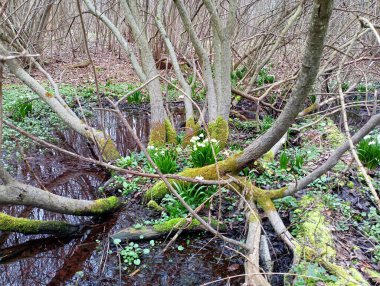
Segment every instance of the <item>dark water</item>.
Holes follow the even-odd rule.
[[[81,236],[65,238],[43,235],[25,235],[14,233],[0,233],[0,285],[118,285],[121,281],[121,285],[197,285],[243,272],[242,261],[240,257],[226,249],[220,241],[210,242],[210,238],[202,234],[197,238],[191,237],[191,245],[186,244],[187,237],[181,238],[165,255],[160,252],[164,244],[157,243],[151,250],[151,254],[144,258],[143,264],[133,277],[129,277],[129,271],[122,270],[120,276],[120,266],[117,255],[108,253],[109,249],[116,251],[108,243],[108,236],[118,230],[132,225],[146,215],[147,210],[132,199],[119,212],[100,221],[94,221],[89,218],[58,214],[34,208],[19,206],[2,206],[2,211],[14,216],[43,220],[63,220],[74,224],[85,223],[94,225]],[[31,151],[25,155],[30,168],[24,163],[6,162],[14,167],[14,173],[20,181],[38,186],[60,195],[80,199],[95,199],[102,196],[96,190],[109,178],[105,172],[93,165],[81,162],[51,150],[47,150],[43,154]],[[106,132],[111,135],[123,155],[137,148],[134,141],[112,113],[103,114]],[[92,152],[85,139],[72,131],[57,132],[60,146],[86,156],[91,156]],[[149,119],[148,113],[140,110],[127,110],[125,114],[129,122],[144,143],[148,141]],[[178,112],[174,119],[178,128],[183,120],[183,114]],[[230,265],[240,261],[238,269],[227,270]],[[185,250],[180,253],[177,249],[179,244],[185,244]],[[236,279],[229,285],[240,285],[241,279]],[[212,285],[226,285],[226,281]]]

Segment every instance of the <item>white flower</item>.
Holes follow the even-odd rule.
[[[368,139],[372,136],[368,135],[367,135],[363,138],[366,139]]]
[[[202,138],[205,136],[201,133],[200,135],[199,133],[199,137]]]
[[[206,139],[205,138],[203,142],[205,143],[208,143],[209,141],[209,139],[207,138]]]
[[[200,176],[196,176],[195,179],[200,180],[204,180],[204,177]]]
[[[371,141],[367,144],[370,145],[374,145],[375,143],[375,141]]]
[[[197,150],[197,146],[196,148],[195,144],[193,150],[196,151]]]
[[[205,144],[203,143],[197,143],[197,146],[200,147],[205,147]]]
[[[218,143],[218,140],[217,140],[213,138],[212,140],[211,138],[211,142],[214,143]]]
[[[199,137],[197,136],[193,136],[190,141],[191,142],[193,143],[199,140]]]
[[[147,149],[150,150],[154,150],[156,148],[153,146],[148,146]]]

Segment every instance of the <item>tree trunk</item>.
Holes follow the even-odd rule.
[[[282,112],[271,128],[247,147],[239,154],[217,163],[220,177],[222,177],[229,173],[236,174],[245,167],[253,163],[271,149],[283,136],[288,130],[303,107],[305,101],[313,85],[318,72],[324,45],[324,41],[333,5],[333,0],[315,0],[314,3],[308,39],[306,43],[301,69],[294,89],[289,99]],[[201,176],[208,180],[219,179],[217,174],[215,165],[211,165],[200,168],[187,169],[182,172],[181,175],[190,177]],[[159,182],[146,193],[146,199],[160,197],[167,192],[167,187],[161,182]]]
[[[4,61],[12,74],[13,74],[38,95],[40,99],[47,103],[56,114],[70,127],[83,136],[95,143],[98,147],[104,160],[109,161],[114,160],[120,157],[120,154],[115,145],[109,137],[104,135],[104,133],[87,125],[81,120],[80,120],[59,95],[49,92],[22,68],[15,59]],[[4,56],[9,56],[8,50],[0,42],[0,53]]]

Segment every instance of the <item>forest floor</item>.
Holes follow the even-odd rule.
[[[67,244],[66,248],[70,249],[64,264],[73,265],[71,270],[63,273],[61,266],[48,267],[50,261],[61,261],[58,254],[64,251],[65,244],[57,245],[50,260],[43,259],[46,249],[27,257],[12,257],[12,262],[8,262],[7,269],[15,275],[23,260],[33,263],[40,261],[39,266],[28,266],[45,276],[48,282],[53,274],[61,283],[69,285],[114,285],[120,280],[126,285],[196,285],[233,276],[238,276],[209,285],[241,285],[244,270],[243,263],[244,259],[222,242],[202,233],[182,235],[163,255],[162,250],[169,238],[137,243],[136,247],[125,242],[116,243],[108,237],[122,228],[133,226],[139,228],[172,217],[168,210],[180,208],[172,197],[167,197],[162,206],[168,211],[164,212],[151,211],[142,205],[142,194],[154,183],[150,180],[116,176],[113,188],[103,188],[103,193],[96,191],[109,177],[105,175],[91,186],[91,196],[102,196],[111,192],[123,197],[126,204],[108,226],[91,238],[88,234]],[[301,215],[308,210],[300,203],[301,196],[308,195],[323,203],[322,215],[326,220],[332,233],[337,263],[346,267],[353,267],[364,273],[366,269],[380,270],[380,216],[374,206],[365,183],[351,163],[350,155],[346,155],[338,166],[295,197],[278,200],[276,205],[290,231],[296,236],[300,233],[299,224],[306,219]],[[299,120],[290,135],[284,150],[273,161],[265,162],[265,170],[259,173],[254,169],[247,169],[242,172],[261,188],[278,188],[295,181],[325,161],[330,151],[343,141],[338,118],[330,118],[300,132],[295,130],[309,123],[314,119]],[[5,85],[5,112],[16,124],[48,140],[54,140],[51,135],[61,133],[55,139],[57,144],[63,144],[84,155],[92,155],[83,139],[62,129],[49,110],[34,99],[34,95],[18,85]],[[69,60],[71,55],[61,54],[56,61],[46,64],[46,69],[63,88],[62,94],[70,101],[70,93],[76,90],[88,114],[93,114],[96,103],[91,66],[73,67],[78,63],[84,63],[86,57]],[[234,117],[230,120],[231,135],[228,146],[220,152],[220,158],[238,152],[272,124],[276,114],[262,111],[259,123],[255,119],[255,107],[252,102],[242,100],[233,109],[248,120]],[[127,61],[105,53],[98,53],[94,58],[99,80],[104,96],[120,97],[138,84]],[[222,213],[227,228],[226,235],[239,239],[244,239],[245,222],[240,200],[226,189],[219,209],[208,206],[202,211],[204,215]],[[125,167],[144,171],[152,171],[121,125],[111,125],[117,121],[110,116],[107,129],[113,135],[128,163]],[[262,216],[263,226],[268,238],[275,272],[284,274],[290,270],[293,255],[272,230],[266,216]],[[42,181],[45,185],[61,177],[69,167],[59,169],[57,165],[73,166],[74,162],[69,159],[54,159],[50,151],[33,153],[39,148],[26,148],[25,157],[35,165],[42,164],[44,156],[50,156],[48,168],[58,168],[54,176],[49,178],[48,173],[41,173]],[[130,102],[123,105],[125,112],[134,108],[134,114],[126,113],[143,142],[147,142],[149,115],[144,102]],[[315,263],[292,269],[294,274],[313,276],[306,281],[294,280],[295,285],[326,285],[335,279]],[[178,164],[177,171],[191,165],[191,149],[177,151]],[[87,172],[77,183],[57,183],[69,197],[71,187],[95,179]],[[178,130],[183,131],[183,114],[181,104],[174,103],[172,109],[178,114],[174,117]],[[6,145],[11,148],[16,135],[10,131],[5,131]],[[380,186],[380,168],[370,171],[378,190]],[[9,247],[17,241],[26,241],[29,237],[17,235],[4,244]],[[32,101],[31,110],[25,114],[18,114],[19,107]],[[272,285],[283,285],[283,275],[272,275]],[[24,179],[31,177],[31,170],[16,171]],[[289,161],[285,169],[280,165],[280,157],[283,153]],[[365,110],[358,109],[360,122],[366,119]],[[129,264],[125,261],[138,255],[139,262]],[[33,70],[32,75],[45,82],[40,73]],[[6,160],[20,160],[18,164],[23,165],[21,157]],[[72,99],[71,106],[76,109],[77,103]],[[175,215],[185,216],[184,211]],[[13,82],[13,78],[7,78],[8,82]],[[220,205],[216,199],[214,206]],[[7,277],[1,276],[3,283]],[[174,92],[172,98],[177,99]],[[95,115],[91,120],[97,120]]]

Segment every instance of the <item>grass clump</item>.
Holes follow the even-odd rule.
[[[196,184],[188,184],[177,182],[173,182],[173,185],[180,196],[184,199],[186,203],[194,209],[203,203],[212,195],[217,191],[217,186],[200,186]],[[169,218],[185,217],[188,213],[184,206],[172,195],[166,194],[162,201],[162,205],[165,209],[167,213]]]
[[[175,149],[173,148],[159,148],[152,146],[148,146],[148,151],[153,161],[157,166],[162,173],[165,174],[172,174],[176,172],[178,168],[177,161],[177,153]]]
[[[358,154],[359,158],[366,167],[370,169],[376,169],[379,165],[380,167],[380,143],[378,137],[372,136],[368,136],[359,142],[358,147]]]
[[[214,164],[219,153],[221,149],[217,140],[213,139],[209,140],[208,138],[203,139],[205,135],[202,133],[198,136],[194,136],[190,141],[192,144],[192,150],[190,155],[192,163],[194,167],[202,167],[207,165]],[[214,149],[215,155],[214,157],[213,149]]]

